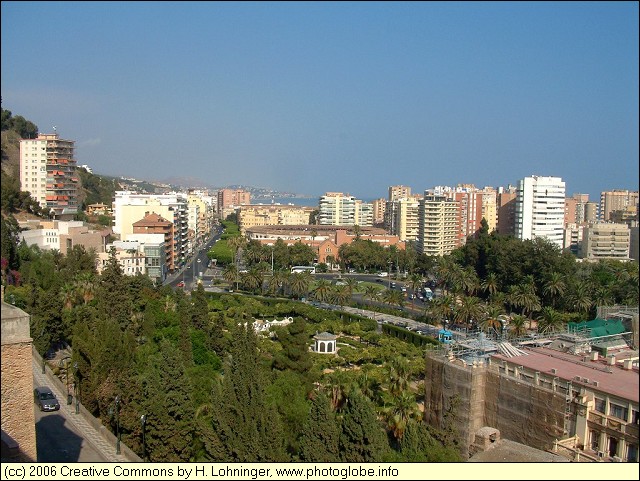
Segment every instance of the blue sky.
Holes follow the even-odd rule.
[[[406,184],[418,193],[437,185],[507,186],[528,175],[562,176],[568,193],[588,193],[594,201],[602,190],[639,188],[638,2],[470,2],[317,2],[1,2],[1,106],[36,123],[41,132],[51,132],[54,124],[62,138],[75,140],[77,163],[91,165],[96,173],[160,180],[178,176],[196,178],[215,186],[240,184],[315,195],[338,190],[364,199],[386,196],[389,185]]]

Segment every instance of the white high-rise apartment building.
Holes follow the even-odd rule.
[[[29,192],[32,198],[38,201],[41,207],[52,209],[57,218],[70,217],[78,213],[77,184],[78,180],[75,173],[76,163],[74,156],[74,141],[60,139],[58,135],[54,134],[39,134],[36,139],[20,139],[20,174],[21,190]]]
[[[539,238],[544,238],[563,249],[565,198],[565,184],[560,177],[536,176],[530,176],[519,181],[516,193],[515,224],[515,236],[522,240]]]
[[[320,225],[355,225],[356,215],[356,201],[355,197],[350,195],[336,192],[328,192],[319,198],[319,209],[318,220]]]

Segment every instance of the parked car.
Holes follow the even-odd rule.
[[[36,387],[34,390],[34,401],[40,410],[41,411],[56,411],[60,409],[60,405],[55,395],[50,388],[44,386],[42,387]]]
[[[184,281],[180,281],[177,285],[178,288],[183,288],[185,287],[185,283]]]
[[[379,277],[388,277],[388,273],[386,272],[380,272],[376,275]]]

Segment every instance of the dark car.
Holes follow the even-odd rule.
[[[56,411],[60,409],[60,405],[55,395],[50,388],[46,387],[38,387],[34,389],[34,400],[37,405],[41,411]]]

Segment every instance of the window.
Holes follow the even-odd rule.
[[[628,408],[626,407],[611,403],[610,404],[610,415],[615,417],[626,421],[628,416]]]
[[[605,413],[605,400],[596,397],[595,400],[595,411],[599,412],[603,414]]]

